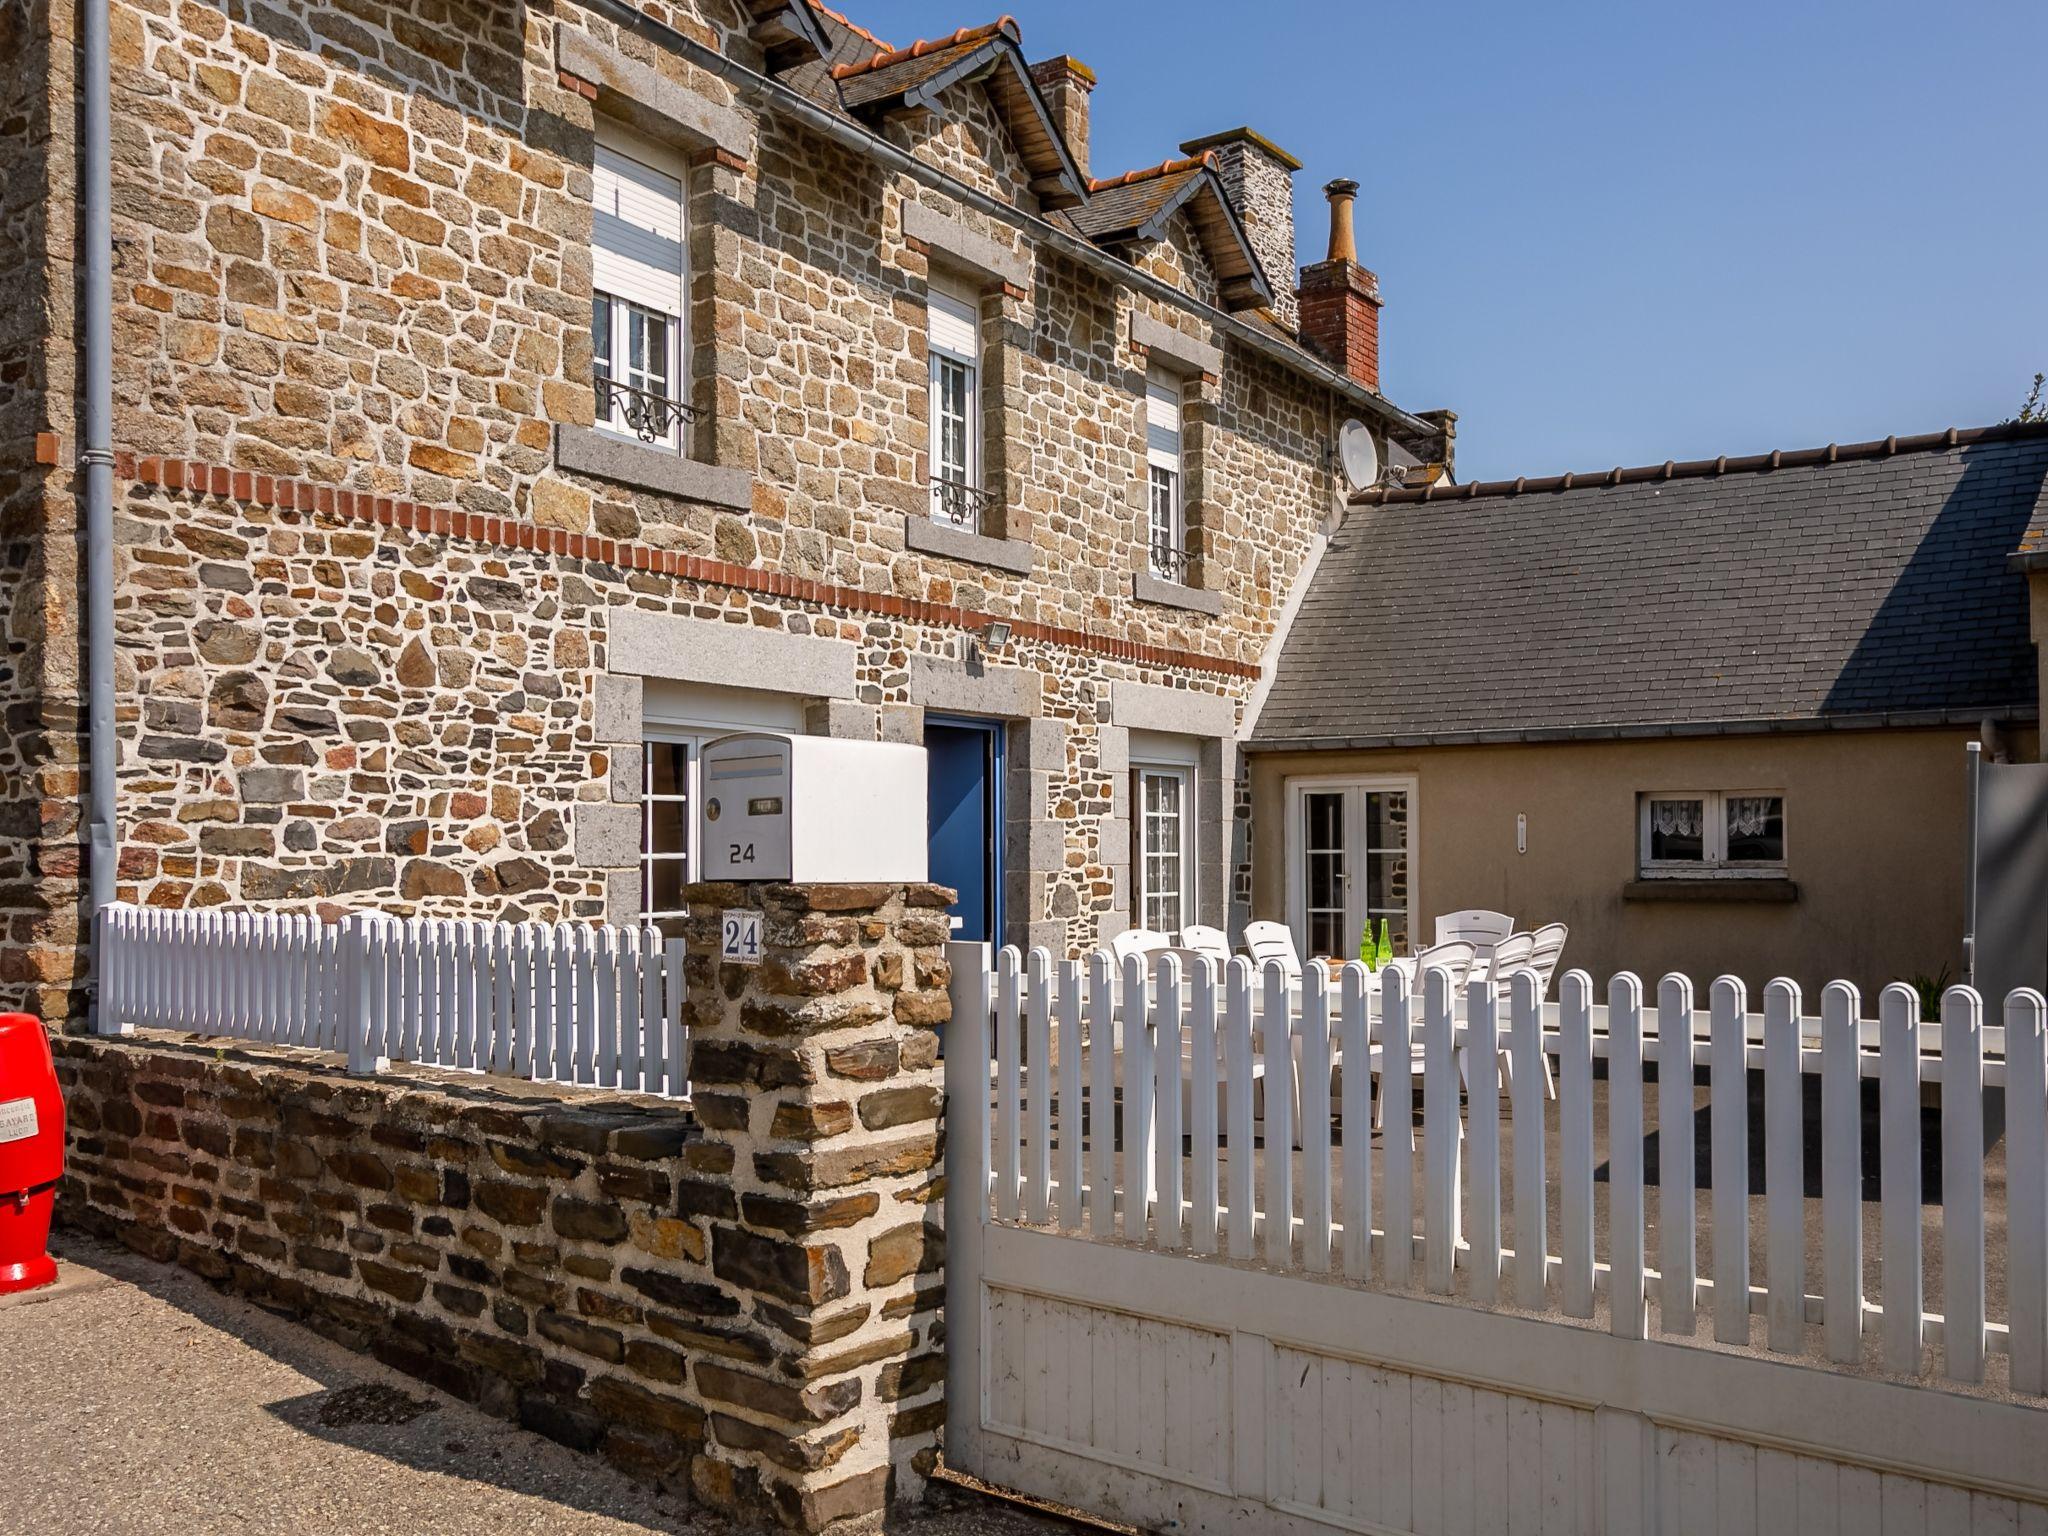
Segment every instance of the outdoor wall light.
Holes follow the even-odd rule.
[[[987,645],[994,648],[1006,645],[1012,635],[1012,626],[1008,621],[994,620],[982,632],[983,638]]]

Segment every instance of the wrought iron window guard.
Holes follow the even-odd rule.
[[[595,380],[599,420],[619,419],[644,442],[652,443],[671,440],[678,428],[694,422],[700,413],[680,400],[637,388],[600,376]]]
[[[1149,545],[1149,556],[1152,573],[1162,579],[1177,582],[1184,582],[1192,561],[1192,552],[1185,547],[1154,541]]]
[[[981,532],[987,515],[995,503],[994,495],[987,490],[969,485],[966,481],[935,476],[931,481],[936,514],[955,526]]]

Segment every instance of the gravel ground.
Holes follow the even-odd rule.
[[[6,1527],[51,1536],[187,1536],[287,1532],[294,1536],[542,1533],[565,1536],[723,1532],[724,1523],[692,1516],[602,1464],[486,1415],[167,1266],[68,1233],[56,1249],[63,1271],[56,1287],[0,1301],[0,1455],[9,1471]],[[968,1493],[945,1490],[932,1506],[892,1520],[890,1528],[926,1536],[1030,1536],[1073,1529]]]

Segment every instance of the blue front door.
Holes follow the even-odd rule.
[[[960,898],[952,910],[955,939],[992,944],[1001,942],[1001,795],[1002,725],[994,722],[926,717],[925,740],[928,762],[930,880],[957,889]]]

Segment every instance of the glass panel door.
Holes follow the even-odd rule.
[[[1412,827],[1413,787],[1411,780],[1297,784],[1292,790],[1295,822],[1288,849],[1290,870],[1289,919],[1303,957],[1357,958],[1368,930],[1375,940],[1384,921],[1393,955],[1412,953],[1414,889]]]
[[[1350,950],[1345,938],[1351,927],[1349,900],[1351,880],[1347,831],[1349,790],[1313,790],[1302,795],[1303,866],[1305,877],[1305,957],[1330,956],[1344,957]]]

